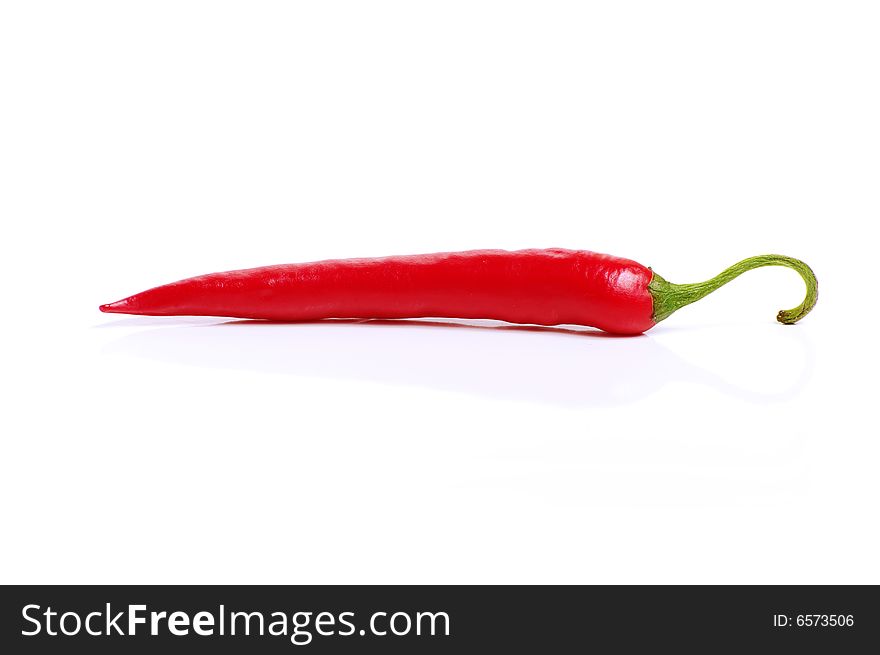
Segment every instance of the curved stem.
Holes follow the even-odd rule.
[[[806,295],[804,301],[798,306],[792,309],[778,311],[777,320],[784,324],[793,324],[808,314],[816,304],[818,293],[818,283],[815,275],[808,265],[800,260],[780,255],[771,254],[748,258],[728,268],[713,278],[704,282],[688,284],[672,284],[655,273],[648,288],[654,299],[654,319],[655,323],[663,320],[679,309],[700,299],[724,285],[748,270],[766,266],[785,266],[796,270],[804,280],[806,287]]]

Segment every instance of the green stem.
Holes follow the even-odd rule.
[[[728,268],[715,277],[704,282],[688,284],[672,284],[655,273],[648,289],[654,298],[654,322],[660,322],[682,307],[701,299],[745,272],[760,267],[777,265],[792,268],[800,274],[806,285],[806,295],[804,301],[794,309],[778,311],[777,320],[784,324],[793,324],[808,314],[816,304],[818,293],[818,283],[815,275],[808,265],[800,260],[780,255],[762,255],[746,259]]]

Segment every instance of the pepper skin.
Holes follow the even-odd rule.
[[[286,321],[311,321],[330,318],[389,319],[436,317],[471,319],[495,319],[515,323],[543,325],[573,324],[595,327],[613,334],[632,335],[643,333],[681,307],[700,299],[747,270],[761,266],[782,265],[797,269],[807,284],[807,298],[797,309],[780,311],[778,321],[792,324],[812,309],[817,297],[817,282],[811,270],[801,261],[779,255],[766,255],[745,259],[707,282],[680,285],[669,283],[649,268],[630,260],[588,251],[553,248],[514,251],[486,250],[390,257],[334,260],[271,266],[203,275],[164,285],[100,307],[101,312],[149,315],[198,315]]]
[[[544,325],[573,324],[592,326],[616,334],[638,334],[653,326],[653,301],[647,287],[652,278],[651,270],[631,260],[585,251],[554,248],[513,251],[487,250],[363,259],[347,259],[272,266],[204,275],[157,287],[100,308],[104,312],[152,315],[199,315],[287,321],[309,321],[328,318],[402,318],[441,317],[471,319],[495,319],[516,323]]]

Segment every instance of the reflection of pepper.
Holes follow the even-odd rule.
[[[544,325],[571,324],[588,325],[616,334],[641,334],[680,308],[699,299],[751,268],[772,265],[788,266],[799,272],[808,287],[805,301],[795,309],[780,311],[776,319],[790,325],[806,315],[816,303],[817,280],[806,263],[776,254],[748,258],[703,283],[675,285],[634,261],[586,251],[558,249],[517,251],[485,250],[365,259],[347,259],[272,266],[204,275],[157,287],[99,308],[105,312],[150,315],[202,315],[285,321],[308,321],[329,318],[402,318],[437,317],[504,320],[509,322]]]

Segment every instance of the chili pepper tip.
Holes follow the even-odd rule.
[[[99,310],[104,313],[129,313],[131,309],[130,305],[126,299],[111,303],[100,305]]]

